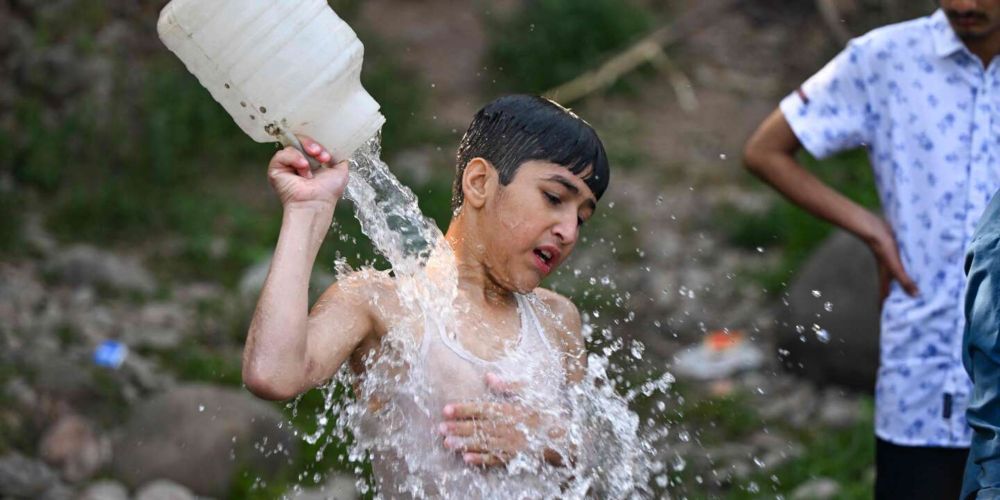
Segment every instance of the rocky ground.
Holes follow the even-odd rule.
[[[846,484],[818,465],[814,473],[798,474],[792,469],[845,442],[824,442],[816,436],[865,436],[870,426],[870,405],[865,395],[801,379],[781,371],[780,330],[787,330],[788,301],[748,277],[753,270],[781,265],[781,253],[732,247],[715,224],[732,211],[766,213],[775,196],[755,185],[738,165],[742,141],[783,95],[837,48],[812,8],[764,0],[741,3],[668,52],[687,79],[695,101],[682,102],[664,73],[634,77],[634,92],[593,96],[575,105],[617,153],[613,186],[586,242],[554,285],[575,295],[590,287],[598,298],[580,304],[596,324],[613,327],[614,334],[645,345],[644,367],[673,371],[675,356],[710,330],[743,330],[765,359],[757,368],[711,382],[681,379],[665,401],[678,408],[660,458],[665,469],[656,482],[677,497],[732,496],[738,498],[780,493],[791,499],[843,497]],[[175,499],[224,496],[247,476],[266,478],[278,475],[302,445],[279,407],[261,403],[239,388],[239,355],[248,312],[267,261],[244,269],[238,287],[197,280],[161,280],[152,269],[160,241],[129,247],[60,242],[45,230],[44,204],[34,203],[20,230],[28,249],[0,263],[0,498]],[[486,39],[477,2],[367,0],[359,16],[430,84],[428,107],[455,140],[473,111],[494,93],[483,61]],[[15,104],[23,88],[47,88],[53,106],[44,119],[59,121],[63,105],[83,93],[107,100],[110,60],[82,57],[64,44],[33,51],[31,16],[57,16],[70,2],[17,2],[0,3],[0,24],[11,27],[0,38],[4,67],[17,76],[18,85],[0,86],[0,104]],[[133,20],[155,15],[156,3],[117,2],[121,22],[111,22],[94,38],[101,47],[128,45],[157,51],[150,26]],[[424,147],[401,152],[389,164],[418,180],[437,165],[450,165],[447,148]],[[356,497],[353,478],[334,473],[315,486],[288,493],[295,498]],[[117,370],[93,364],[93,350],[110,338],[124,343],[130,352]],[[0,197],[12,187],[6,171],[0,170]],[[0,126],[12,127],[16,117],[0,108]],[[494,3],[496,13],[515,7],[516,1]],[[835,306],[837,313],[850,316],[852,310]],[[317,276],[320,286],[332,278]]]

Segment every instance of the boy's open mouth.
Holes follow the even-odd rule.
[[[560,252],[556,247],[546,245],[535,248],[533,252],[536,257],[536,261],[543,273],[548,274],[558,261],[560,256]]]

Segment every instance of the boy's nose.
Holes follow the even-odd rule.
[[[571,245],[575,243],[579,232],[579,228],[575,214],[571,220],[562,220],[554,227],[554,233],[561,243],[567,245]]]

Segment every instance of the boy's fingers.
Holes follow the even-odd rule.
[[[497,456],[491,453],[470,453],[463,453],[463,459],[466,464],[485,467],[496,466],[502,465],[504,462]]]
[[[476,419],[480,419],[486,417],[486,404],[482,403],[452,403],[444,406],[443,413],[446,418],[459,420]]]
[[[292,147],[286,147],[274,155],[272,164],[276,163],[288,167],[296,168],[298,165],[300,160],[305,162],[304,156],[296,149]]]
[[[523,389],[526,383],[522,382],[506,381],[495,374],[491,372],[486,374],[486,385],[494,392],[501,395],[514,395],[519,394]]]
[[[332,161],[332,157],[328,151],[320,144],[310,137],[303,135],[299,135],[298,137],[304,148],[307,153],[315,158],[322,163],[326,163]]]
[[[461,421],[451,421],[445,422],[439,425],[439,432],[444,435],[449,436],[455,436],[466,437],[475,435],[477,430],[477,422],[470,420],[463,420]]]

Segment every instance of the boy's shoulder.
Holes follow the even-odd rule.
[[[398,309],[400,302],[397,294],[398,284],[396,280],[389,272],[368,268],[358,269],[339,274],[336,280],[327,290],[321,298],[321,303],[326,298],[354,308],[361,308],[356,310],[366,310],[380,319],[383,314]]]
[[[542,312],[539,318],[546,330],[550,332],[564,346],[571,346],[579,344],[582,340],[582,321],[579,311],[573,302],[559,293],[543,288],[537,288],[532,292],[543,305]]]
[[[537,298],[550,309],[552,313],[561,319],[567,320],[574,319],[578,324],[580,320],[580,315],[577,308],[570,299],[558,293],[551,290],[539,287],[533,291]]]

